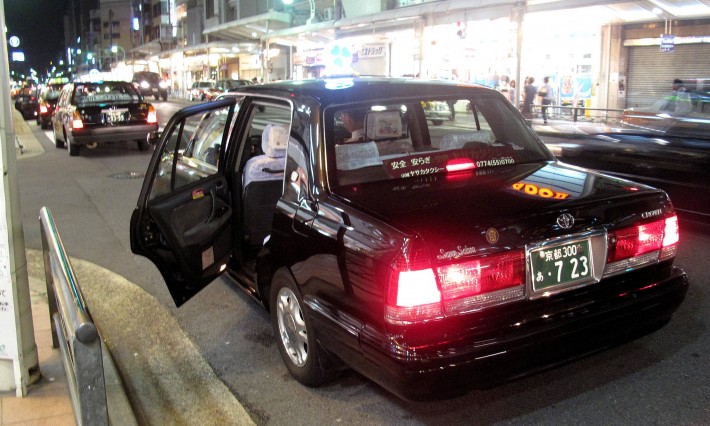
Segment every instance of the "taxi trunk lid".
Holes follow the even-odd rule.
[[[512,247],[521,247],[533,242],[586,230],[626,226],[636,221],[662,216],[672,209],[669,199],[664,192],[653,188],[559,163],[517,165],[494,170],[484,170],[485,174],[436,175],[395,182],[391,181],[340,189],[337,193],[353,204],[406,233],[418,235],[426,242],[430,254],[440,260],[450,260],[452,256],[464,256],[494,252]]]

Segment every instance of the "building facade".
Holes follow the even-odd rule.
[[[352,72],[364,75],[385,75],[458,80],[504,88],[531,75],[539,82],[547,75],[558,88],[558,104],[606,108],[623,108],[648,103],[657,90],[666,89],[673,74],[679,78],[704,77],[710,67],[710,8],[649,8],[635,3],[580,0],[572,3],[563,1],[503,3],[495,0],[466,1],[453,0],[102,0],[99,5],[100,27],[91,26],[86,38],[95,41],[98,33],[102,47],[115,41],[126,50],[125,61],[108,62],[113,70],[124,67],[123,75],[143,69],[159,72],[170,83],[174,94],[183,93],[194,81],[226,79],[255,79],[266,82],[287,79],[299,79]],[[117,19],[120,28],[131,28],[129,37],[110,31]],[[673,50],[660,51],[662,37],[674,39]],[[653,61],[655,72],[648,72],[647,61]],[[678,74],[673,64],[683,64],[684,70]],[[119,3],[128,12],[119,14]]]

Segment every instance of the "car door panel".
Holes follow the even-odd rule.
[[[230,237],[232,230],[232,210],[229,204],[229,194],[224,177],[217,176],[186,187],[169,196],[151,201],[148,205],[148,212],[163,237],[175,253],[187,279],[196,280],[209,268],[228,259],[231,253]]]
[[[230,187],[228,182],[231,177],[230,170],[204,161],[194,147],[213,148],[222,152],[229,148],[230,131],[236,107],[236,99],[186,107],[172,117],[158,143],[146,176],[138,203],[131,220],[131,247],[133,252],[148,257],[159,269],[177,306],[183,304],[218,276],[224,269],[233,251],[233,225],[238,218],[233,213]]]

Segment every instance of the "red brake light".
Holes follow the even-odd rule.
[[[403,253],[393,262],[388,291],[385,313],[385,319],[389,322],[398,324],[424,321],[442,316],[441,296],[435,276],[425,249],[416,243],[412,243],[405,246]]]
[[[662,245],[664,247],[670,246],[679,242],[679,229],[677,216],[673,216],[666,219],[665,220],[664,235]]]
[[[673,216],[666,219],[640,225],[630,227],[615,231],[609,248],[608,261],[613,262],[637,256],[678,243],[679,238],[677,217]]]
[[[524,284],[525,274],[524,252],[520,251],[515,252],[492,256],[437,268],[437,272],[440,279],[445,300],[449,300],[478,295]]]
[[[476,168],[475,163],[471,159],[467,158],[456,158],[448,161],[445,166],[447,172],[451,173],[452,172],[457,172],[461,171],[472,170]]]
[[[84,127],[81,115],[78,111],[75,111],[73,117],[72,124],[72,128],[75,129],[81,129]]]
[[[677,216],[674,215],[654,222],[629,227],[611,232],[609,236],[609,241],[607,257],[607,265],[605,269],[605,276],[644,266],[674,257],[676,253],[679,239],[679,230]]]
[[[412,271],[400,271],[398,276],[396,288],[396,294],[393,294],[396,306],[403,307],[411,307],[426,304],[439,302],[441,299],[441,294],[437,286],[436,280],[433,269],[429,268],[424,270]]]
[[[147,123],[152,124],[157,123],[157,115],[154,106],[150,104],[148,110]]]
[[[430,268],[430,262],[416,262],[420,268],[405,269],[401,261],[395,262],[396,270],[392,272],[390,283],[385,316],[389,323],[404,324],[435,319],[447,315],[454,315],[479,309],[486,306],[521,298],[524,294],[525,272],[525,258],[523,249],[516,251],[434,268]]]

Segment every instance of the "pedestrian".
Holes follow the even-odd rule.
[[[692,111],[692,105],[691,100],[682,80],[680,79],[674,79],[672,86],[672,91],[665,99],[660,109],[662,111],[666,111],[676,115],[683,115]]]
[[[526,119],[532,119],[532,113],[533,103],[535,98],[537,94],[537,87],[533,84],[535,80],[534,77],[526,77],[526,81],[523,90],[523,114]]]
[[[514,104],[515,106],[516,98],[516,84],[515,80],[511,80],[509,86],[508,93],[510,102]]]
[[[543,123],[547,125],[547,110],[549,105],[551,105],[555,95],[554,89],[549,82],[549,77],[545,76],[543,81],[543,85],[538,92],[538,96],[540,97],[541,110],[542,110]]]
[[[449,108],[451,120],[455,120],[456,111],[455,110],[455,103],[457,102],[454,98],[454,100],[449,99],[451,100],[447,100],[446,102]]]

